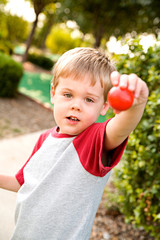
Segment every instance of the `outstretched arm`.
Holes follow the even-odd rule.
[[[17,192],[18,192],[18,191],[20,188],[21,187],[16,178],[17,177],[12,176],[0,175],[0,188],[2,188],[6,190]]]
[[[132,107],[125,111],[119,112],[115,111],[116,115],[115,116],[108,124],[106,128],[105,140],[104,145],[105,149],[109,151],[110,150],[115,148],[121,144],[127,137],[136,127],[140,120],[143,114],[148,97],[149,92],[146,83],[140,79],[137,75],[134,74],[126,75],[127,74],[121,75],[117,72],[113,72],[111,75],[111,79],[113,86],[119,86],[122,88],[127,88],[133,92],[134,96],[134,102],[132,106]]]

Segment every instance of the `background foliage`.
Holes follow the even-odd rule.
[[[47,38],[46,42],[46,46],[50,49],[52,53],[62,54],[66,51],[68,51],[68,50],[79,46],[80,42],[80,40],[79,38],[73,39],[71,36],[71,30],[63,25],[64,26],[56,25],[52,28],[52,29],[50,33]]]
[[[7,38],[7,40],[13,42],[17,42],[19,43],[24,41],[27,39],[29,31],[29,25],[27,21],[26,21],[22,18],[15,15],[11,15],[10,13],[4,13],[4,12],[0,10],[0,17],[1,21],[0,28],[0,39],[4,39],[4,42]]]
[[[23,69],[22,64],[19,63],[15,61],[9,56],[4,54],[5,53],[0,53],[0,91],[0,97],[15,97],[17,93],[18,85],[23,74]]]
[[[33,53],[29,53],[28,56],[27,60],[33,63],[34,64],[39,66],[43,68],[43,69],[50,70],[52,69],[54,63],[53,62],[50,58],[45,56],[45,55],[37,53],[31,52]]]
[[[101,41],[104,37],[107,41],[112,34],[116,37],[123,36],[128,32],[140,33],[147,32],[158,34],[160,26],[160,21],[159,17],[160,13],[160,4],[159,0],[151,0],[147,1],[137,0],[123,0],[115,1],[105,0],[79,0],[75,1],[69,0],[61,0],[62,4],[59,12],[63,20],[63,21],[72,20],[76,21],[80,28],[83,33],[92,33],[94,37],[95,41],[94,46],[97,47],[101,46]]]
[[[134,40],[128,40],[127,42],[129,49],[129,54],[123,55],[115,56],[118,70],[122,73],[128,74],[133,72],[137,74],[147,83],[150,93],[148,101],[142,120],[130,136],[126,151],[119,169],[115,171],[116,178],[114,183],[118,190],[117,197],[114,198],[120,208],[120,211],[126,216],[126,221],[134,223],[138,227],[143,226],[145,230],[149,232],[156,239],[160,239],[160,87],[159,89],[160,83],[160,46],[158,41],[156,46],[149,48],[147,52],[145,52],[139,42],[139,38]]]

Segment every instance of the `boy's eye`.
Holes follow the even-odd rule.
[[[69,93],[65,93],[64,96],[67,98],[71,98],[72,96],[73,95]]]
[[[94,99],[89,98],[86,98],[86,102],[89,103],[95,102],[92,100]]]

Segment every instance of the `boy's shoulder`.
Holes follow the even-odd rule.
[[[54,126],[53,128],[45,130],[45,131],[41,133],[37,141],[33,150],[33,153],[32,154],[39,150],[39,149],[42,145],[43,143],[47,138],[53,131],[55,128]]]
[[[50,134],[52,133],[55,128],[55,127],[48,129],[41,133],[40,137],[38,138],[42,138],[40,139],[45,140],[49,135]]]
[[[102,134],[104,134],[104,133],[106,126],[111,119],[109,119],[104,122],[98,122],[94,123],[90,126],[77,136],[77,138],[81,138],[85,137],[90,138],[91,136],[91,139],[93,135],[97,135],[95,134],[99,132]]]
[[[38,139],[37,144],[38,146],[39,144],[39,148],[46,139],[52,132],[54,128],[50,128],[52,129],[48,129],[41,133]]]

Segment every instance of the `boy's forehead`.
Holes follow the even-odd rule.
[[[60,77],[59,79],[59,83],[61,83],[61,85],[65,85],[70,83],[71,85],[74,82],[80,82],[80,83],[85,85],[87,84],[88,86],[92,86],[99,85],[100,83],[100,81],[98,80],[93,79],[93,77],[91,75],[87,74],[88,75],[83,75],[78,77],[72,76],[64,77]]]
[[[89,83],[92,87],[93,86],[98,82],[99,84],[100,80],[100,79],[97,78],[90,73],[79,73],[77,74],[76,72],[68,75],[64,75],[63,77],[63,75],[59,77],[59,82],[60,80],[63,84],[64,81],[64,84],[67,80],[72,81],[76,81],[81,82],[87,84],[85,83]]]
[[[101,82],[97,82],[94,84],[93,85],[90,79],[86,77],[81,79],[67,78],[63,78],[61,77],[58,85],[59,87],[62,91],[65,90],[67,91],[68,90],[72,91],[77,92],[81,91],[88,94],[93,95],[97,97],[104,94],[104,87],[103,89],[100,83]]]
[[[88,82],[87,79],[80,81],[80,79],[76,80],[74,79],[64,78],[60,78],[60,79],[59,83],[58,88],[60,92],[63,91],[68,91],[74,93],[79,93],[88,95],[92,96],[91,95],[95,97],[96,98],[100,98],[98,97],[103,96],[104,90],[101,86],[100,83],[96,83],[95,85],[91,85],[90,79]]]

